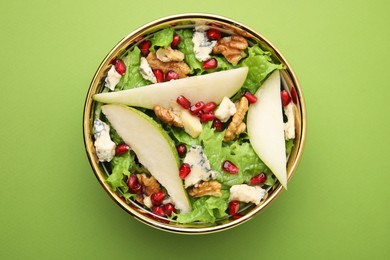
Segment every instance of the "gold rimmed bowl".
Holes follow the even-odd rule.
[[[140,40],[150,37],[158,31],[171,25],[177,28],[194,28],[194,25],[213,25],[225,34],[238,35],[245,37],[250,44],[258,44],[263,50],[271,53],[271,59],[276,63],[284,65],[284,69],[280,70],[282,86],[290,92],[293,97],[296,106],[295,125],[295,131],[296,135],[293,143],[293,147],[287,159],[287,178],[289,182],[296,170],[302,155],[306,134],[306,109],[301,89],[291,67],[283,56],[270,41],[254,30],[238,22],[228,18],[216,15],[195,13],[190,13],[171,16],[156,20],[145,25],[132,32],[119,42],[106,56],[98,68],[93,78],[88,91],[85,103],[83,119],[83,132],[86,151],[93,171],[102,187],[117,204],[136,219],[152,227],[170,232],[186,234],[200,234],[216,232],[232,228],[249,220],[259,213],[278,197],[285,188],[277,181],[272,187],[268,187],[267,194],[259,205],[249,205],[241,209],[242,215],[239,219],[228,217],[219,219],[214,223],[210,224],[197,222],[189,224],[181,224],[172,219],[156,216],[148,209],[135,201],[123,199],[123,193],[113,190],[106,180],[111,173],[108,165],[99,161],[94,145],[94,137],[93,128],[96,108],[99,104],[92,98],[96,94],[104,91],[105,78],[113,60],[123,55],[130,49],[138,45]]]

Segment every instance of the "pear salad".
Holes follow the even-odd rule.
[[[259,44],[233,32],[212,24],[168,26],[152,34],[139,37],[120,55],[112,60],[102,83],[102,91],[93,96],[95,103],[93,129],[95,152],[107,173],[106,183],[128,203],[135,203],[149,212],[155,219],[167,223],[215,223],[221,220],[240,218],[252,207],[261,203],[278,181],[285,189],[287,185],[286,163],[295,139],[296,94],[283,85],[280,72],[285,66],[272,61],[270,52],[263,50]]]

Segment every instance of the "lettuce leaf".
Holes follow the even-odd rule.
[[[244,138],[240,138],[234,142],[226,143],[222,141],[226,131],[220,132],[216,132],[214,128],[212,128],[212,123],[210,122],[203,126],[203,130],[200,136],[198,137],[203,147],[203,150],[209,161],[212,169],[217,172],[216,176],[216,180],[222,183],[226,187],[230,187],[237,184],[248,183],[251,178],[261,172],[272,174],[271,173],[267,166],[262,161],[258,156],[248,141]],[[228,160],[235,164],[239,169],[238,174],[231,174],[227,173],[222,170],[222,162]]]
[[[125,193],[128,191],[128,187],[126,181],[125,181],[130,174],[130,173],[137,172],[148,173],[147,169],[137,163],[136,162],[136,154],[131,150],[120,156],[115,156],[110,162],[111,168],[112,170],[111,175],[109,175],[107,179],[107,183],[115,190],[120,190]]]
[[[264,51],[256,44],[256,45],[248,48],[248,57],[241,62],[241,66],[245,66],[249,68],[248,74],[246,79],[243,85],[243,88],[248,90],[254,94],[260,86],[262,82],[270,73],[276,69],[282,69],[285,67],[281,64],[273,64],[271,57],[271,53]]]
[[[130,174],[129,170],[131,162],[132,163],[134,163],[134,158],[131,158],[130,152],[127,152],[121,156],[116,156],[112,159],[110,163],[112,170],[111,174],[107,179],[107,183],[114,189],[112,190],[116,190],[120,189],[125,192],[128,191],[128,187],[125,181],[125,176],[129,176]]]
[[[193,35],[193,31],[189,29],[183,29],[181,30],[177,30],[176,33],[180,36],[181,40],[179,45],[178,46],[178,50],[184,53],[185,57],[185,61],[189,66],[191,70],[190,74],[198,74],[196,75],[202,74],[204,70],[202,68],[202,63],[196,59],[193,49],[194,47],[192,40]]]
[[[177,221],[180,223],[189,223],[198,221],[208,223],[214,223],[218,219],[224,217],[228,215],[226,212],[228,205],[229,192],[226,190],[221,190],[222,195],[221,197],[205,196],[198,199],[193,203],[193,207],[191,212],[184,214],[177,214]]]
[[[123,59],[124,64],[125,62],[126,67],[126,71],[119,82],[116,87],[116,90],[122,90],[140,87],[151,84],[148,81],[143,78],[139,71],[140,62],[141,54],[140,49],[136,46],[133,50],[128,52],[126,56]]]
[[[157,48],[155,47],[168,47],[171,43],[173,39],[174,32],[174,28],[173,27],[169,27],[162,30],[156,32],[153,36],[151,40],[151,45],[150,50],[153,51]]]

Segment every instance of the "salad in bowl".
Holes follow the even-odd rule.
[[[223,230],[244,222],[252,217],[272,201],[288,184],[299,162],[305,138],[305,109],[300,88],[290,66],[276,49],[263,37],[250,29],[234,21],[220,16],[200,14],[186,14],[164,18],[148,24],[133,32],[115,46],[103,61],[93,79],[87,97],[84,112],[84,137],[88,156],[97,178],[112,198],[128,212],[146,224],[165,230],[180,233],[205,233]]]

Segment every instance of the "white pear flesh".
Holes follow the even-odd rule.
[[[285,189],[287,189],[286,152],[284,134],[284,128],[280,90],[281,85],[280,73],[276,69],[262,85],[255,94],[257,98],[257,102],[250,105],[247,117],[247,129],[250,141],[254,150],[257,154],[270,169]]]
[[[93,99],[99,102],[106,103],[114,103],[151,109],[156,105],[164,107],[168,107],[171,100],[176,100],[178,96],[182,95],[194,104],[199,101],[208,102],[212,101],[219,104],[225,96],[230,97],[234,95],[242,86],[246,78],[248,71],[248,67],[242,67],[240,68],[212,73],[198,76],[194,76],[160,83],[153,84],[137,88],[114,92],[94,94]]]
[[[187,194],[184,188],[183,183],[179,176],[179,158],[174,143],[167,133],[151,118],[136,109],[115,104],[111,104],[102,106],[102,111],[112,126],[127,145],[128,144],[137,156],[140,163],[147,168],[152,175],[167,191],[174,203],[176,208],[185,213],[191,211],[191,206],[189,202]]]

